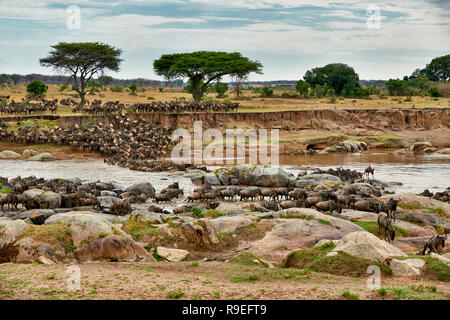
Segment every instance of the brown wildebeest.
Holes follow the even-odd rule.
[[[365,176],[366,174],[369,179],[370,175],[371,173],[373,178],[374,178],[374,170],[376,170],[369,165],[365,170],[364,173]]]

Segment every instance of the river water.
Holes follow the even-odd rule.
[[[426,187],[432,192],[441,191],[450,186],[450,155],[398,155],[390,153],[372,152],[370,153],[311,155],[287,157],[281,157],[280,161],[284,167],[295,174],[299,172],[297,165],[305,165],[310,167],[331,168],[342,167],[362,171],[369,165],[375,168],[375,179],[390,182],[399,182],[403,185],[393,187],[398,194],[406,192],[421,193]],[[194,187],[189,177],[177,175],[172,173],[151,173],[141,172],[104,164],[103,160],[93,159],[85,160],[64,160],[48,162],[40,162],[17,160],[0,160],[0,176],[11,178],[19,176],[24,177],[31,176],[42,177],[47,179],[56,178],[69,178],[78,177],[87,182],[99,181],[113,182],[121,186],[126,187],[139,182],[150,182],[159,191],[174,181],[178,181],[188,195]]]

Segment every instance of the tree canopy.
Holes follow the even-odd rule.
[[[360,87],[359,82],[359,77],[352,67],[342,63],[333,63],[319,68],[315,68],[306,72],[303,79],[312,87],[316,87],[316,85],[330,89],[333,89],[337,95],[351,95],[355,93],[356,89]]]
[[[238,75],[245,76],[252,72],[262,73],[262,64],[257,61],[253,61],[243,56],[237,52],[231,53],[223,52],[197,51],[199,52],[188,53],[168,54],[162,55],[160,59],[154,61],[153,67],[157,74],[167,79],[180,78],[188,78],[192,89],[194,101],[199,102],[205,94],[210,86],[221,80],[221,78],[228,75],[233,77]]]
[[[425,71],[426,75],[430,80],[435,81],[443,81],[445,82],[450,79],[450,55],[446,55],[439,57],[435,58],[426,66]]]
[[[102,73],[106,70],[118,71],[122,59],[120,59],[121,49],[117,49],[107,44],[97,42],[73,43],[61,42],[51,47],[53,48],[48,57],[40,59],[40,64],[45,67],[52,67],[56,70],[63,73],[70,73],[74,83],[74,90],[77,91],[81,99],[81,104],[85,103],[86,86],[95,74]]]

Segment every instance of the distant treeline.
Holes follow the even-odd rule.
[[[47,84],[60,84],[71,83],[71,80],[69,76],[56,75],[28,74],[26,75],[12,74],[0,74],[0,83],[2,84],[10,82],[15,84],[20,83],[28,83],[35,80],[38,80]],[[164,81],[141,78],[133,79],[120,79],[109,77],[113,80],[107,84],[125,86],[127,87],[132,84],[143,87],[164,87],[169,85],[169,83]],[[247,81],[242,83],[242,85],[273,86],[281,86],[286,85],[291,86],[295,86],[297,82],[296,80],[276,80],[274,81]],[[384,80],[359,80],[359,83],[363,86],[382,86],[388,81]],[[185,86],[188,84],[178,80],[170,82],[170,86],[177,87]],[[233,83],[229,82],[230,86]],[[97,79],[93,80],[97,82]]]

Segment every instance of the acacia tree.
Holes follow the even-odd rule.
[[[359,77],[352,67],[342,63],[332,63],[320,68],[315,68],[306,72],[304,78],[304,79],[311,87],[315,87],[318,85],[322,87],[335,90],[336,95],[337,94],[351,95],[355,93],[356,89],[360,87],[359,82]]]
[[[71,74],[74,84],[73,88],[79,95],[81,100],[80,104],[83,105],[85,101],[86,90],[87,84],[96,73],[102,73],[107,69],[114,71],[118,71],[122,59],[120,59],[121,49],[117,49],[109,45],[97,42],[71,43],[61,42],[51,47],[55,50],[52,50],[48,57],[40,59],[40,64],[45,67],[52,67],[59,72]]]
[[[445,82],[450,78],[450,55],[445,55],[447,56],[443,56],[435,58],[426,66],[425,71],[426,74],[429,79],[433,81],[439,81],[441,80]]]
[[[154,69],[157,74],[168,79],[172,79],[177,77],[182,78],[189,78],[189,81],[194,101],[198,103],[205,94],[210,86],[219,81],[225,76],[233,76],[239,74],[248,74],[252,72],[262,73],[262,64],[257,61],[252,61],[238,53],[216,52],[204,51],[190,53],[170,54],[162,55],[160,59],[154,61]]]

